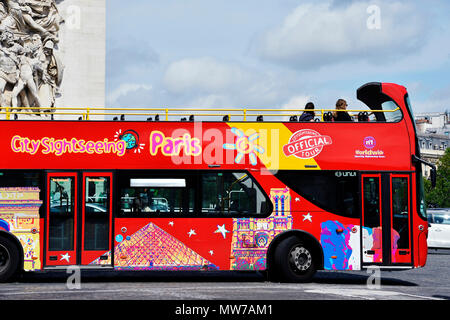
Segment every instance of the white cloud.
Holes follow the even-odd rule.
[[[310,96],[301,95],[297,95],[292,97],[290,97],[292,98],[281,107],[285,109],[294,108],[298,108],[303,109],[305,105],[309,102],[310,102],[311,98]]]
[[[430,90],[430,94],[426,95],[425,94],[425,98],[419,99],[411,99],[412,108],[415,113],[426,112],[437,112],[450,111],[450,86],[449,85],[438,89]],[[419,87],[417,88],[409,88],[409,93],[414,97],[416,91],[420,92],[421,88]]]
[[[424,11],[416,8],[412,2],[404,2],[383,0],[375,2],[380,9],[380,29],[371,29],[367,27],[367,21],[372,15],[366,10],[375,3],[371,1],[353,2],[346,6],[333,6],[331,2],[317,2],[301,4],[290,13],[279,26],[266,32],[257,43],[256,49],[263,58],[272,61],[308,69],[349,61],[368,61],[374,63],[383,62],[412,54],[421,49],[425,42],[425,36],[428,30]]]
[[[193,105],[207,107],[234,107],[247,106],[260,107],[273,106],[274,103],[279,101],[279,97],[285,90],[282,83],[277,76],[267,71],[263,72],[232,62],[226,62],[210,57],[204,57],[200,58],[188,58],[173,62],[168,67],[163,78],[163,83],[166,89],[172,94],[184,99],[184,105],[188,101]]]
[[[192,106],[198,108],[208,108],[223,107],[221,108],[229,107],[233,106],[233,102],[230,99],[230,98],[225,95],[211,94],[206,94],[208,95],[204,95],[194,98],[189,104],[189,106]]]
[[[413,102],[411,102],[412,104],[413,112],[416,113],[438,112],[450,111],[450,97],[445,98],[447,99],[425,100],[417,100]]]
[[[147,39],[139,38],[135,36],[122,37],[120,41],[107,41],[107,51],[108,77],[114,80],[118,79],[119,80],[125,79],[131,75],[129,74],[140,74],[144,75],[150,72],[160,61],[159,55],[152,47]]]
[[[168,67],[163,79],[164,83],[168,90],[174,93],[183,93],[190,90],[195,90],[205,92],[223,92],[231,87],[235,87],[240,84],[249,80],[249,75],[238,65],[234,63],[225,63],[209,57],[203,57],[201,58],[190,58],[184,59],[171,63]]]
[[[153,86],[149,85],[142,84],[128,83],[124,83],[110,93],[109,94],[107,98],[107,102],[109,106],[112,106],[116,104],[120,99],[120,98],[125,97],[132,93],[134,93],[141,90],[147,91],[151,91]]]

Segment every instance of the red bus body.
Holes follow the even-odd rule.
[[[427,249],[427,221],[419,214],[418,166],[412,162],[412,156],[418,154],[414,125],[406,100],[407,93],[404,87],[392,84],[371,84],[380,94],[390,98],[400,109],[403,116],[400,121],[390,123],[376,121],[352,123],[322,122],[188,122],[88,121],[1,121],[0,166],[3,176],[33,172],[42,178],[39,186],[33,188],[39,196],[32,199],[22,195],[28,186],[3,184],[0,216],[9,226],[0,230],[0,235],[12,234],[23,247],[24,269],[30,271],[73,265],[108,267],[119,269],[148,270],[264,270],[271,268],[277,245],[292,235],[302,238],[314,248],[317,269],[358,270],[370,265],[378,265],[385,268],[411,268],[425,266]],[[262,201],[266,209],[261,209],[261,215],[216,215],[198,214],[194,208],[185,215],[159,211],[131,214],[123,213],[119,203],[125,197],[119,187],[133,178],[151,178],[152,174],[163,179],[188,176],[197,183],[195,176],[215,173],[238,172],[250,176],[270,201]],[[308,189],[309,177],[317,179],[322,171],[331,182],[343,177],[356,180],[358,199],[352,198],[356,209],[344,216],[335,210],[331,212],[300,191]],[[66,183],[70,177],[72,198],[67,203],[73,212],[71,245],[63,251],[52,249],[49,222],[52,218],[50,193],[51,183]],[[108,226],[103,232],[106,241],[99,250],[88,249],[85,243],[87,211],[89,199],[86,188],[91,188],[96,182],[102,185],[107,212],[102,223],[93,222],[88,227]],[[40,201],[34,216],[21,215],[31,202]],[[201,195],[192,187],[195,207],[201,202]],[[124,136],[134,139],[131,147]],[[233,196],[239,197],[243,190],[236,190]],[[163,196],[158,204],[166,206]],[[404,226],[402,230],[396,230],[396,224]],[[291,185],[299,175],[299,183]],[[370,210],[377,218],[369,217]]]

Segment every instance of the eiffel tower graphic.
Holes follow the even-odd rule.
[[[181,242],[177,239],[154,224],[150,223],[132,235],[128,237],[115,247],[114,253],[115,257],[115,268],[120,269],[147,270],[189,270],[212,269],[218,269],[217,267]],[[100,258],[90,264],[101,264]],[[109,252],[107,261],[110,261],[109,257],[111,253]]]

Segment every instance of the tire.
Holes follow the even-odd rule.
[[[19,252],[14,242],[9,239],[4,237],[0,237],[0,283],[4,283],[10,281],[17,272],[19,268],[19,264],[20,256]]]
[[[313,252],[309,246],[305,245],[303,241],[296,237],[291,237],[282,241],[275,250],[274,257],[275,277],[283,282],[310,282],[317,271],[315,264],[315,259],[313,256]]]

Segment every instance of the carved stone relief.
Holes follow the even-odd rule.
[[[58,56],[58,49],[60,24],[64,23],[56,5],[64,0],[0,0],[0,104],[2,111],[11,108],[18,111],[48,114],[54,112],[56,98],[59,94],[59,90],[63,77],[64,67]]]

